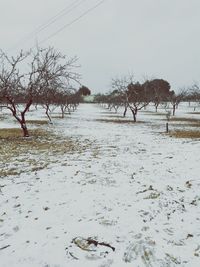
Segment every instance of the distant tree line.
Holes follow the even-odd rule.
[[[169,82],[163,79],[156,79],[146,80],[142,83],[138,82],[134,82],[133,76],[130,76],[119,79],[112,79],[112,92],[105,94],[97,94],[94,99],[94,102],[106,105],[109,110],[114,109],[116,113],[119,107],[123,107],[124,110],[123,115],[125,117],[128,109],[130,110],[133,116],[134,123],[137,121],[137,117],[138,111],[146,107],[151,103],[155,106],[155,110],[157,113],[158,108],[161,104],[166,106],[170,103],[172,106],[172,115],[175,115],[175,112],[178,106],[181,101],[191,101],[200,102],[200,87],[196,84],[188,89],[183,89],[176,93],[172,90]]]

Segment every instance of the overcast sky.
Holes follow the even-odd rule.
[[[110,90],[110,81],[112,77],[122,76],[131,73],[135,75],[135,79],[142,81],[143,77],[154,77],[166,79],[170,82],[172,89],[177,90],[196,81],[200,81],[200,0],[106,0],[103,4],[61,32],[40,45],[44,47],[52,46],[69,56],[77,55],[81,66],[80,71],[82,75],[82,83],[91,88],[92,92],[104,92]],[[1,49],[8,50],[10,54],[16,54],[19,48],[27,49],[34,45],[38,40],[38,44],[64,26],[80,16],[90,8],[96,5],[101,0],[0,0],[0,9]],[[30,34],[64,9],[68,13],[36,35]]]

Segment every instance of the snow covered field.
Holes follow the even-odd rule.
[[[140,112],[138,118],[141,123],[117,123],[113,122],[119,116],[95,105],[89,104],[82,104],[75,113],[64,119],[55,119],[54,125],[44,126],[62,136],[63,140],[70,138],[84,147],[62,155],[54,153],[48,166],[40,170],[31,171],[27,169],[19,175],[0,177],[0,267],[9,267],[131,267],[169,267],[173,266],[190,267],[200,267],[200,139],[177,139],[165,134],[165,116],[156,116],[148,112]],[[0,123],[0,128],[7,127],[19,127],[16,123],[4,121]],[[22,169],[27,167],[25,161],[16,166],[17,159],[10,163],[13,167]],[[184,105],[177,111],[177,115],[191,117],[185,112],[186,108]],[[34,111],[30,116],[40,118]],[[31,156],[31,151],[27,151],[27,157]],[[191,115],[197,119],[200,115]],[[34,156],[40,158],[40,154]]]

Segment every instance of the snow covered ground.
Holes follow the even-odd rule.
[[[64,138],[70,137],[82,144],[90,144],[84,149],[59,156],[55,152],[53,156],[55,160],[46,168],[32,172],[28,171],[15,176],[0,177],[0,267],[118,267],[169,267],[173,266],[192,267],[200,267],[200,140],[176,139],[164,134],[166,122],[159,117],[147,112],[139,113],[138,120],[147,123],[117,123],[111,122],[119,116],[95,105],[89,104],[82,104],[75,113],[63,120],[58,118],[51,128]],[[184,113],[186,108],[182,106],[178,112],[181,117],[190,115]],[[4,121],[0,123],[0,128],[11,125]],[[33,113],[33,117],[38,114]]]

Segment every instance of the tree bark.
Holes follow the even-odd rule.
[[[61,108],[62,118],[64,118],[65,109],[62,105]]]
[[[156,113],[158,110],[158,105],[160,105],[156,103],[155,105]]]
[[[45,106],[46,108],[46,112],[45,112],[51,124],[52,121],[50,116],[49,113],[50,110],[49,105],[46,104]]]
[[[22,129],[23,131],[23,136],[25,137],[29,137],[29,133],[27,128],[25,118],[25,114],[26,110],[29,110],[29,106],[27,106],[25,110],[22,112],[21,113],[21,120],[19,121]]]
[[[27,124],[21,123],[21,127],[23,131],[23,137],[29,137],[29,133],[27,128],[26,125]]]
[[[113,108],[114,106],[115,113],[117,113],[118,109],[119,106],[115,106],[114,104]]]
[[[170,124],[166,123],[166,133],[169,133],[169,125]]]
[[[6,108],[7,108],[11,111],[14,118],[20,123],[23,133],[23,137],[29,137],[29,133],[26,125],[25,115],[26,113],[29,109],[32,104],[32,99],[30,99],[26,105],[24,111],[20,113],[21,117],[17,115],[17,111],[15,102],[8,96],[6,98],[10,104],[12,106],[7,105]]]
[[[123,115],[123,117],[125,117],[127,112],[127,107],[128,109],[127,105],[125,105],[125,109]]]
[[[173,116],[175,116],[176,104],[173,104]]]
[[[136,116],[137,114],[137,110],[135,110],[131,109],[133,117],[134,122],[138,121],[137,120]]]

